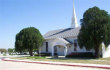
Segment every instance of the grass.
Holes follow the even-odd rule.
[[[106,60],[110,61],[110,57],[106,58],[100,58],[100,60]]]
[[[54,58],[48,59],[50,58],[36,56],[31,56],[33,57],[22,57],[12,58],[14,59],[18,59],[23,60],[27,59],[37,61],[48,61],[57,62],[61,62],[74,63],[83,63],[96,64],[101,64],[110,65],[110,58],[102,58],[98,59],[88,58],[70,58],[62,59]]]
[[[19,57],[19,59],[45,59],[45,57],[36,56],[38,57],[34,56],[30,56],[32,57]]]

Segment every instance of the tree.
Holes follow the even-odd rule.
[[[25,47],[24,49],[23,44],[22,38],[19,32],[16,36],[15,49],[15,51],[21,54],[23,52],[24,52]]]
[[[8,52],[10,55],[14,53],[15,49],[11,48],[8,48]]]
[[[3,48],[1,48],[0,51],[2,54],[7,52],[7,50]]]
[[[84,13],[83,18],[82,20],[81,18],[81,29],[78,36],[78,41],[80,48],[81,48],[85,47],[87,50],[94,49],[95,51],[95,55],[98,59],[100,55],[99,54],[99,49],[101,46],[102,42],[104,42],[104,43],[107,47],[110,43],[110,17],[108,13],[108,12],[105,11],[100,9],[97,7],[92,7],[94,8],[90,8]]]
[[[42,46],[44,39],[40,32],[39,31],[39,30],[33,27],[27,27],[29,28],[25,28],[20,31],[16,36],[15,49],[17,52],[22,52],[26,50],[29,52],[30,56],[33,56],[33,50],[35,49],[39,49],[40,46]]]

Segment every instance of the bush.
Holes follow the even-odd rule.
[[[70,54],[65,57],[94,57],[94,54],[91,52],[75,52],[77,53],[74,52]]]

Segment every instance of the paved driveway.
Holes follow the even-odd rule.
[[[105,70],[103,69],[89,68],[80,67],[76,67],[64,66],[52,65],[40,64],[26,63],[20,62],[16,62],[2,61],[0,59],[0,70]]]

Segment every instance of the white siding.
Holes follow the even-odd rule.
[[[110,57],[110,45],[106,48],[104,47],[102,52],[103,54],[103,58],[105,58]]]
[[[48,53],[52,53],[53,42],[54,43],[57,41],[57,44],[61,44],[60,45],[64,43],[62,42],[57,40],[53,39],[49,40],[46,40],[41,48],[41,52],[43,53],[47,53],[46,50],[46,42],[48,42]],[[67,55],[71,54],[73,52],[94,52],[94,50],[87,51],[85,48],[80,49],[79,45],[78,47],[77,45],[77,51],[74,51],[74,44],[73,44],[69,47],[67,47]],[[60,47],[57,47],[58,51],[57,49],[58,55],[64,55],[64,47],[58,48]],[[77,37],[72,38],[74,37],[70,37],[65,39],[67,39],[67,40],[73,43],[74,43],[74,40],[77,40]]]
[[[52,47],[51,49],[53,40],[46,40],[43,44],[43,46],[41,48],[41,53],[47,53],[46,50],[46,42],[48,42],[48,53],[51,53],[52,51]]]
[[[85,49],[84,47],[82,49],[79,46],[77,46],[77,51],[74,51],[74,44],[71,45],[72,46],[67,48],[69,50],[67,51],[67,55],[72,53],[72,52],[93,52],[94,53],[94,50],[92,49],[89,51]],[[77,40],[77,37],[73,38],[71,36],[70,38],[66,38],[69,41],[71,42],[74,43],[74,40]],[[78,45],[78,44],[77,45]]]

